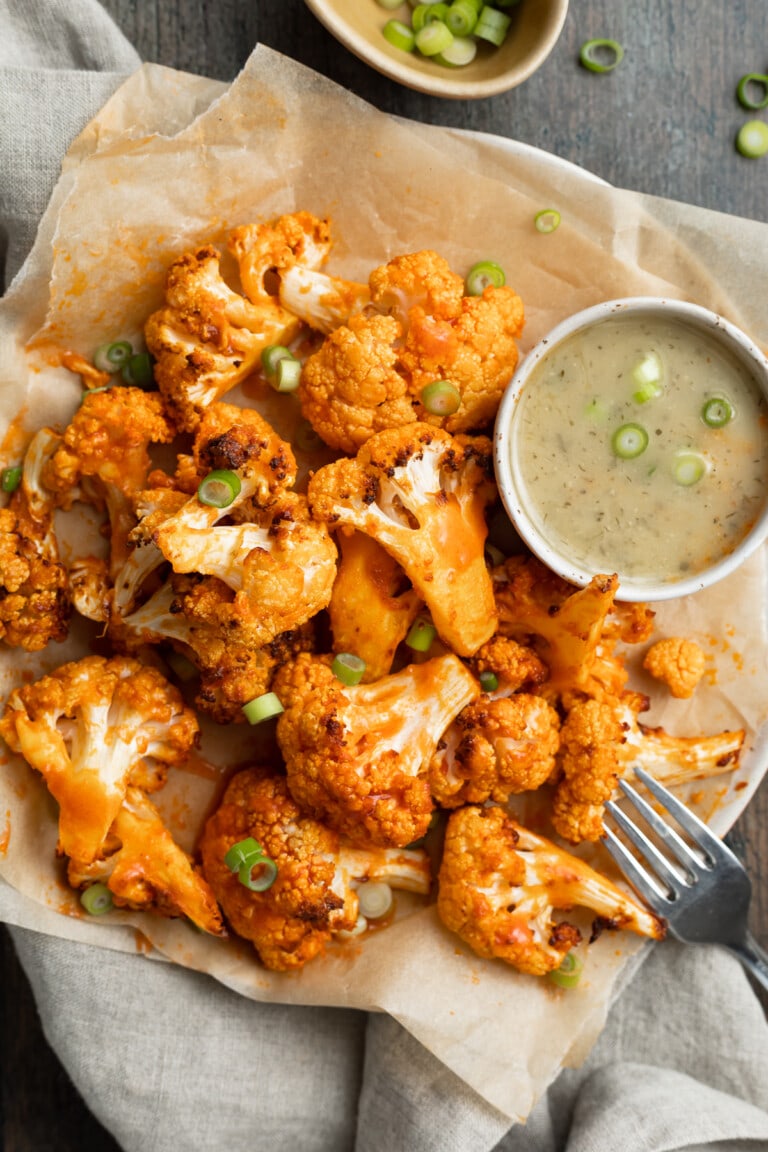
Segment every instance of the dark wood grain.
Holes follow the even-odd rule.
[[[258,41],[311,66],[385,111],[433,123],[490,132],[531,144],[585,167],[615,185],[768,222],[767,159],[755,162],[742,159],[734,151],[734,134],[747,116],[734,99],[735,86],[742,73],[768,69],[768,4],[763,0],[651,0],[641,5],[617,5],[614,0],[574,0],[558,45],[542,68],[520,88],[492,99],[472,102],[443,101],[411,92],[376,74],[336,43],[298,0],[103,0],[104,6],[145,59],[227,81],[235,75]],[[90,1116],[42,1036],[31,994],[5,934],[0,953],[0,1065],[3,1075],[0,1103],[0,1148],[5,1152],[65,1152],[86,1147],[90,1152],[116,1152],[117,1146]],[[745,860],[754,880],[753,929],[762,946],[768,947],[768,784],[766,780],[731,834],[732,843]],[[621,41],[627,54],[619,70],[597,77],[577,66],[579,44],[590,36],[611,36]],[[754,287],[768,298],[768,281]]]

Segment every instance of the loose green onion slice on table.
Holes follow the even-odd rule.
[[[677,454],[673,463],[672,472],[675,482],[682,486],[688,487],[700,482],[707,470],[707,465],[705,460],[700,454],[690,451],[682,451]]]
[[[426,24],[415,34],[415,46],[422,55],[430,57],[443,53],[453,43],[453,35],[445,24],[437,20]]]
[[[121,377],[125,384],[144,388],[155,383],[151,357],[148,352],[133,354],[121,368]]]
[[[280,714],[285,710],[276,693],[267,692],[246,703],[242,708],[243,713],[249,722],[255,725]]]
[[[81,906],[91,915],[98,916],[111,911],[114,907],[112,894],[107,886],[101,883],[95,883],[85,888],[80,897]]]
[[[348,686],[353,686],[359,683],[365,671],[366,665],[364,660],[352,653],[340,653],[335,656],[331,666],[332,673],[344,684]]]
[[[415,46],[415,35],[413,30],[401,20],[392,19],[386,22],[382,31],[383,35],[388,42],[398,49],[408,52],[413,51]]]
[[[738,83],[736,91],[737,98],[743,107],[749,110],[758,110],[768,107],[768,75],[750,73],[741,77]]]
[[[726,426],[734,418],[735,412],[733,406],[726,397],[712,397],[704,403],[701,414],[704,422],[708,427],[717,429]]]
[[[568,952],[558,968],[548,972],[548,979],[557,986],[568,989],[576,987],[580,981],[583,968],[583,961],[575,952]]]
[[[0,487],[4,493],[13,493],[20,485],[23,471],[21,466],[6,467],[0,474]]]
[[[534,225],[537,231],[543,234],[549,234],[555,231],[559,226],[561,222],[561,216],[558,210],[552,209],[542,209],[534,217]]]
[[[491,261],[479,261],[472,266],[467,274],[465,281],[465,287],[467,295],[476,296],[482,295],[486,287],[492,287],[499,288],[505,285],[506,281],[504,270],[498,263]]]
[[[454,414],[461,405],[461,396],[458,390],[450,381],[442,380],[433,382],[421,389],[420,400],[429,414],[440,416],[446,416]]]
[[[134,354],[133,346],[127,341],[118,341],[101,345],[96,350],[93,357],[95,367],[101,371],[112,373],[118,372]]]
[[[615,455],[622,459],[634,459],[643,453],[648,446],[649,438],[647,431],[641,425],[634,423],[628,423],[618,428],[613,435],[611,442],[612,449]]]
[[[301,361],[290,353],[286,355],[280,355],[275,358],[274,369],[270,371],[265,371],[268,380],[272,387],[279,392],[290,392],[296,390],[300,382],[302,367]]]
[[[201,503],[216,508],[224,508],[229,506],[239,494],[241,489],[241,482],[236,473],[226,470],[214,470],[206,476],[198,487],[197,496]]]
[[[393,895],[390,886],[386,883],[374,881],[369,881],[360,885],[357,890],[360,913],[368,920],[380,919],[388,914],[393,904]]]
[[[436,636],[436,629],[430,622],[419,617],[411,626],[405,640],[405,644],[413,650],[420,652],[427,652],[431,646]]]
[[[224,863],[233,873],[238,871],[244,865],[264,857],[264,850],[261,844],[252,837],[248,837],[232,845],[224,857]]]
[[[511,24],[511,17],[505,13],[486,5],[481,10],[476,24],[473,30],[473,35],[498,47],[503,44]]]
[[[611,71],[622,61],[624,54],[623,46],[615,40],[608,38],[593,38],[583,43],[579,53],[579,63],[588,70],[597,73],[606,73]]]
[[[484,692],[494,692],[498,687],[498,677],[491,671],[484,671],[479,675],[479,680],[481,688]]]
[[[768,152],[768,123],[758,120],[750,120],[741,127],[736,138],[736,146],[738,151],[747,158],[760,158]]]

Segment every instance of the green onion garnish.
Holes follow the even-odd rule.
[[[476,37],[499,47],[503,44],[511,24],[511,17],[486,4],[481,10],[473,32]]]
[[[353,686],[359,683],[365,671],[366,665],[364,660],[352,653],[340,653],[335,656],[330,669],[339,681],[348,686]]]
[[[557,986],[568,989],[576,987],[580,981],[583,969],[583,962],[577,954],[572,951],[566,954],[559,967],[548,973],[548,979]]]
[[[607,403],[600,398],[596,397],[587,403],[584,409],[584,413],[587,418],[599,423],[603,423],[607,420],[609,413],[609,407]]]
[[[470,269],[465,280],[465,289],[468,296],[481,296],[487,286],[499,288],[505,285],[506,281],[504,270],[498,263],[491,261],[481,261],[474,264]]]
[[[121,368],[121,377],[125,384],[145,389],[149,386],[154,385],[154,376],[151,356],[147,352],[143,352],[131,356]]]
[[[239,494],[241,490],[241,482],[236,473],[226,470],[214,470],[205,477],[199,486],[197,492],[198,499],[205,505],[217,508],[224,508],[229,506]]]
[[[749,110],[757,110],[768,107],[768,75],[751,73],[742,76],[738,83],[736,91],[737,98],[743,107]],[[756,96],[752,94],[756,88],[760,94]]]
[[[249,723],[255,725],[282,713],[284,709],[277,695],[272,692],[267,692],[249,701],[242,707],[242,711]]]
[[[729,400],[724,397],[713,397],[704,403],[701,413],[702,419],[709,428],[719,429],[728,424],[735,417],[735,411]]]
[[[443,380],[433,382],[421,389],[420,398],[426,410],[432,415],[443,416],[451,415],[457,411],[461,404],[461,396],[458,390],[451,382]]]
[[[636,388],[632,398],[638,403],[646,403],[661,394],[661,384],[663,372],[661,359],[656,352],[650,352],[633,367],[631,375]]]
[[[248,837],[233,845],[224,856],[224,863],[233,873],[238,871],[244,865],[264,857],[264,850],[260,843],[252,837]]]
[[[279,361],[285,358],[293,359],[293,353],[285,346],[274,344],[266,347],[262,350],[261,357],[261,361],[262,369],[267,377],[272,378],[277,371]]]
[[[471,63],[477,53],[477,42],[471,37],[454,36],[452,43],[441,53],[433,59],[447,67],[464,67]]]
[[[251,863],[244,864],[238,871],[238,880],[245,887],[254,892],[264,892],[274,884],[278,874],[277,864],[269,857],[263,856]],[[254,877],[254,869],[258,870]]]
[[[393,46],[403,51],[412,52],[415,46],[415,35],[412,29],[401,20],[393,19],[387,21],[382,30],[383,37]]]
[[[114,906],[112,894],[108,887],[102,883],[94,883],[89,886],[81,893],[80,900],[82,906],[90,915],[99,916],[112,910]]]
[[[618,428],[613,435],[611,442],[612,449],[615,455],[622,459],[634,459],[643,453],[648,446],[649,438],[647,431],[640,425],[635,423],[628,423]]]
[[[118,341],[101,345],[96,349],[93,359],[95,367],[101,371],[111,373],[117,372],[127,363],[134,353],[131,343],[127,341]]]
[[[491,671],[487,670],[480,673],[479,680],[481,688],[484,692],[492,692],[497,690],[498,686],[498,677]]]
[[[549,234],[555,231],[559,226],[561,222],[561,217],[560,212],[555,209],[542,209],[534,217],[534,225],[537,231],[543,234]]]
[[[445,24],[439,20],[435,20],[424,25],[415,35],[415,46],[422,55],[430,57],[443,53],[451,44],[453,40],[453,35]]]
[[[672,472],[674,480],[682,486],[691,486],[699,482],[707,472],[707,464],[705,460],[700,454],[690,451],[680,451],[676,456],[673,465]]]
[[[446,25],[455,37],[467,37],[474,29],[478,19],[478,10],[470,0],[453,0],[444,18]]]
[[[606,73],[611,71],[622,61],[624,54],[623,47],[615,40],[608,38],[594,38],[585,42],[581,47],[579,54],[579,63],[588,70],[597,73]]]
[[[432,623],[422,618],[418,618],[411,626],[405,640],[405,644],[413,650],[419,652],[427,652],[431,646],[436,636],[436,629]]]
[[[279,361],[275,375],[269,381],[278,392],[291,392],[296,390],[299,386],[302,368],[301,361],[292,357],[284,358]]]
[[[768,123],[758,120],[750,120],[741,127],[736,138],[736,146],[738,151],[747,158],[759,158],[768,152]]]
[[[393,904],[393,894],[389,885],[383,882],[369,881],[359,885],[357,892],[360,913],[368,920],[380,919],[388,914]]]
[[[11,494],[19,487],[22,478],[23,470],[21,466],[14,466],[3,469],[0,473],[0,488],[5,493]]]

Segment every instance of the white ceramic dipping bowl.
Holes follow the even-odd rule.
[[[530,550],[553,571],[575,586],[586,586],[596,574],[618,574],[618,600],[651,602],[677,598],[706,588],[734,571],[768,538],[768,359],[744,332],[712,311],[695,304],[654,297],[634,297],[600,303],[562,321],[525,356],[506,391],[497,416],[494,438],[495,471],[501,499],[515,528]],[[660,360],[653,351],[653,339],[637,344],[650,350],[650,360],[632,346],[625,369],[612,371],[611,380],[621,377],[621,401],[602,401],[599,356],[583,352],[583,340],[602,343],[617,323],[659,334],[676,330],[694,350],[698,367],[678,373],[671,351],[668,364],[662,343]],[[736,513],[709,508],[706,484],[718,485],[722,493],[742,493],[739,469],[759,457],[749,480],[750,500],[741,500],[743,526],[726,539],[717,524],[736,523]],[[750,381],[758,415],[744,402],[729,411],[718,404],[704,412],[709,399],[728,394],[712,364],[730,366]],[[591,419],[590,433],[600,453],[585,484],[580,480],[589,470],[577,450],[571,429]],[[574,369],[553,381],[552,358],[577,340],[580,350]],[[613,439],[628,422],[641,428],[629,435],[629,460],[622,454],[627,444]],[[635,504],[642,483],[662,483],[669,485],[639,499],[639,516]],[[535,410],[532,389],[549,387],[549,403]],[[639,386],[651,362],[660,368],[658,382]],[[697,532],[700,548],[693,562],[683,554]],[[629,489],[619,490],[613,482],[621,473],[632,478]],[[679,419],[672,398],[696,410]],[[633,561],[627,560],[627,539],[637,542]],[[608,491],[610,510],[600,509],[599,502]],[[722,452],[726,436],[731,437],[726,459]],[[600,539],[597,559],[591,541]],[[561,492],[549,482],[554,474]],[[560,447],[553,447],[553,427]],[[725,410],[728,428],[720,424]]]

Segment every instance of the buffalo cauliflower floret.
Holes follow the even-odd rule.
[[[404,428],[385,431],[368,440],[354,459],[342,458],[319,469],[310,480],[308,492],[312,513],[334,529],[356,529],[374,538],[399,564],[429,610],[437,632],[446,645],[460,656],[472,655],[496,630],[494,590],[484,557],[486,529],[485,509],[494,497],[490,442],[484,438],[454,437],[418,422]]]
[[[50,460],[60,445],[60,436],[45,427],[33,437],[25,454],[21,480],[7,507],[0,510],[0,638],[9,646],[35,652],[42,650],[50,641],[61,642],[67,637],[71,607],[66,569],[61,560],[54,525],[55,498],[43,481],[43,475]]]
[[[334,676],[328,661],[303,655],[277,672],[272,685],[285,710],[277,722],[277,739],[285,761],[289,788],[296,801],[342,834],[383,846],[403,847],[426,834],[433,808],[426,771],[441,735],[459,712],[478,695],[479,687],[473,676],[452,653],[383,677],[372,684],[345,685]]]
[[[553,797],[552,822],[559,834],[572,843],[600,840],[605,802],[615,796],[617,781],[634,766],[640,766],[665,785],[670,786],[719,775],[737,768],[745,736],[744,730],[727,731],[707,736],[673,736],[662,729],[643,726],[637,717],[648,707],[648,699],[641,693],[623,692],[620,697],[575,701],[562,724],[559,766],[562,773]]]
[[[440,806],[451,808],[467,803],[481,803],[490,799],[503,804],[510,795],[538,789],[553,774],[559,743],[559,715],[542,697],[520,693],[494,699],[483,698],[467,705],[444,735],[430,763],[429,777],[432,796]]]
[[[520,643],[510,637],[497,634],[478,649],[470,661],[471,666],[478,676],[488,672],[497,678],[499,688],[493,689],[492,695],[506,696],[523,689],[532,689],[544,683],[549,675],[547,666],[529,646]]]
[[[86,887],[94,883],[104,883],[111,891],[116,906],[137,910],[154,910],[168,917],[185,916],[201,930],[214,935],[224,935],[220,911],[209,885],[193,865],[191,858],[177,845],[155,806],[140,789],[129,787],[98,858],[89,863],[72,858],[68,865],[68,880],[73,887]]]
[[[361,532],[339,533],[337,539],[341,555],[328,609],[335,651],[353,653],[365,662],[364,682],[373,681],[390,672],[397,648],[404,639],[422,607],[422,600],[410,584],[398,562],[373,538]]]
[[[163,784],[168,765],[182,763],[200,738],[198,724],[193,711],[185,706],[177,690],[158,672],[130,658],[90,656],[65,664],[35,682],[15,689],[10,695],[0,725],[0,734],[9,746],[43,776],[49,790],[59,805],[59,848],[64,854],[88,865],[97,857],[131,784],[150,792]]]
[[[228,785],[220,806],[207,822],[200,845],[204,871],[235,934],[252,942],[264,966],[279,971],[296,970],[322,952],[335,934],[353,931],[358,919],[357,885],[369,879],[424,894],[429,891],[430,875],[428,857],[422,851],[395,849],[361,849],[341,840],[336,833],[302,811],[288,791],[285,779],[255,768],[237,772]],[[232,846],[249,838],[254,839],[278,870],[273,885],[263,892],[250,891],[224,861]]]
[[[464,297],[463,281],[437,253],[426,250],[397,257],[373,271],[369,279],[370,306],[352,316],[346,325],[337,326],[304,365],[299,391],[302,410],[320,436],[332,447],[352,454],[374,433],[421,419],[454,433],[483,430],[493,420],[502,394],[514,371],[518,356],[516,341],[523,328],[523,305],[511,288],[487,288],[482,297]],[[443,416],[428,413],[421,401],[421,391],[427,384],[448,379],[461,395],[457,412]]]
[[[581,906],[597,913],[600,927],[629,930],[655,939],[664,938],[664,923],[578,858],[518,824],[501,808],[468,806],[452,813],[448,819],[443,859],[440,867],[437,909],[442,922],[465,941],[476,954],[487,959],[498,958],[525,973],[539,976],[558,968],[568,951],[579,943],[583,934],[576,925],[555,919],[555,913]]]
[[[643,667],[655,678],[667,685],[671,694],[676,698],[687,699],[692,696],[706,669],[706,657],[701,648],[695,641],[680,637],[670,637],[658,641],[649,648],[643,660]]]

